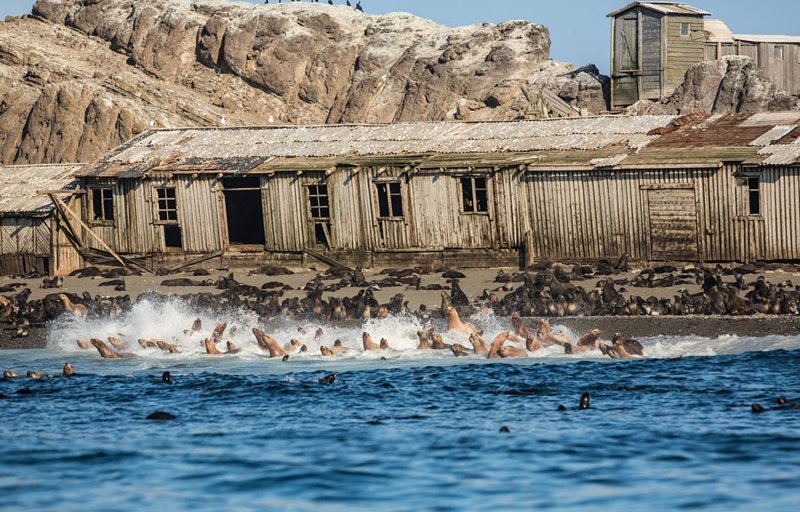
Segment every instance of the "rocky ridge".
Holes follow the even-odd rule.
[[[592,65],[577,69],[551,60],[548,28],[524,21],[450,28],[407,14],[369,15],[346,7],[315,3],[255,4],[208,0],[37,0],[30,17],[8,19],[0,27],[0,135],[2,164],[88,161],[150,127],[242,125],[246,124],[374,122],[437,120],[504,120],[547,113],[542,89],[553,92],[576,109],[590,114],[605,111],[607,81]]]

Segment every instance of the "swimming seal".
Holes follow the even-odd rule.
[[[171,377],[171,373],[168,371],[164,371],[166,372],[163,372],[161,377],[162,383],[168,384],[172,384],[173,382]]]
[[[373,341],[369,333],[365,332],[362,335],[362,342],[364,350],[367,351],[379,350],[380,346]]]
[[[459,344],[455,344],[450,347],[450,348],[455,357],[465,357],[469,355],[469,353],[467,349],[461,345]]]
[[[259,346],[263,351],[268,352],[270,358],[282,358],[282,357],[290,354],[279,345],[275,339],[267,335],[262,331],[254,327],[253,331]]]
[[[323,377],[318,380],[318,383],[327,385],[331,385],[335,383],[337,379],[338,375],[336,374],[330,374],[328,375]]]
[[[117,359],[121,359],[135,357],[135,355],[130,353],[123,353],[117,352],[109,348],[102,340],[96,339],[92,339],[91,344],[97,349],[102,358]]]
[[[175,418],[177,417],[170,413],[161,411],[157,411],[152,413],[145,418],[146,420],[155,421],[165,421],[177,419]]]
[[[476,333],[470,334],[469,340],[473,347],[474,354],[484,356],[489,354],[489,348],[487,343],[482,337],[482,336]]]
[[[591,398],[590,393],[587,392],[583,393],[580,400],[578,409],[581,410],[586,410],[590,408],[591,404]]]
[[[62,371],[62,375],[65,377],[71,377],[75,375],[75,373],[73,367],[68,361],[63,367]]]
[[[332,351],[333,354],[338,355],[345,354],[349,352],[349,349],[343,345],[343,342],[339,339],[335,340],[335,341],[331,351]]]

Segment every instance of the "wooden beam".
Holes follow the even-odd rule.
[[[303,252],[308,255],[313,257],[318,260],[330,266],[344,269],[353,272],[354,269],[343,264],[327,256],[317,252],[306,248]]]
[[[125,268],[129,268],[128,267],[118,254],[105,243],[100,236],[95,233],[90,227],[83,222],[80,216],[71,211],[63,202],[63,201],[54,194],[50,194],[51,199],[78,222],[80,226],[84,229],[112,256]]]
[[[168,269],[171,273],[185,268],[191,266],[198,264],[223,255],[225,251],[219,251],[212,254],[206,255],[183,263],[177,266]]]

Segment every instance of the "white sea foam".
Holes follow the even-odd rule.
[[[440,359],[453,357],[449,351],[417,351],[417,332],[429,326],[415,317],[390,317],[386,319],[372,319],[359,324],[351,322],[343,323],[319,324],[282,318],[271,320],[266,324],[261,323],[256,315],[246,312],[221,312],[215,315],[199,314],[178,297],[163,303],[141,301],[125,314],[116,318],[85,321],[66,315],[54,322],[48,331],[48,348],[68,353],[81,352],[75,340],[94,338],[107,340],[110,335],[124,340],[127,346],[124,351],[146,358],[159,359],[168,358],[172,359],[208,357],[201,343],[221,321],[229,324],[222,340],[234,342],[241,351],[232,358],[259,359],[267,356],[259,348],[252,333],[254,327],[262,329],[283,345],[296,338],[308,347],[308,353],[298,354],[292,358],[321,359],[320,346],[331,346],[339,338],[351,351],[335,358],[372,360],[389,359]],[[754,337],[723,336],[718,338],[660,336],[640,339],[649,358],[665,358],[725,355],[755,351],[800,350],[800,336],[776,336]],[[467,320],[484,332],[484,338],[490,341],[498,334],[511,328],[510,321],[488,313],[477,313]],[[561,347],[551,346],[531,354],[534,359],[607,360],[599,351],[565,356]],[[157,339],[177,344],[180,354],[167,354],[157,349],[142,349],[137,339]],[[363,332],[369,332],[376,344],[382,337],[387,339],[392,350],[363,352],[361,337]],[[467,336],[458,332],[440,332],[445,342],[470,347]],[[553,330],[576,340],[577,335],[553,320]],[[203,329],[195,334],[185,334],[197,317],[202,321]],[[323,335],[315,339],[315,331],[321,327]],[[219,343],[220,349],[224,351],[225,343]],[[433,324],[441,329],[443,324]]]

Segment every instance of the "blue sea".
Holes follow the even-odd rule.
[[[354,346],[352,354],[327,360],[313,353],[281,362],[252,351],[245,327],[254,319],[227,317],[242,328],[232,336],[245,351],[232,357],[203,356],[196,340],[178,331],[191,325],[192,313],[179,305],[149,306],[118,319],[81,325],[69,320],[51,327],[48,349],[0,352],[0,370],[36,370],[57,375],[68,360],[80,375],[70,378],[0,380],[0,508],[7,510],[113,511],[164,510],[627,510],[729,510],[792,511],[800,509],[800,410],[776,410],[778,396],[800,401],[800,337],[692,339],[663,336],[642,340],[648,359],[613,361],[595,356],[570,357],[551,352],[515,362],[499,362],[405,349],[418,326],[414,319],[390,319],[353,327],[323,326],[324,336],[308,343],[329,343],[334,336]],[[172,355],[141,350],[134,359],[103,360],[94,352],[78,350],[72,338],[79,329],[99,337],[110,332],[135,339],[153,330],[169,334],[185,351]],[[399,348],[367,354],[354,350],[362,330],[372,331],[375,339],[385,336]],[[299,326],[284,320],[271,328],[281,342]],[[144,419],[154,411],[170,412],[174,421],[149,421]],[[504,327],[503,319],[485,319],[486,332]],[[592,408],[578,411],[579,398],[588,391]],[[161,383],[162,371],[171,371],[173,384]],[[769,410],[759,415],[750,411],[754,402]],[[336,373],[334,384],[319,383],[320,378]]]

